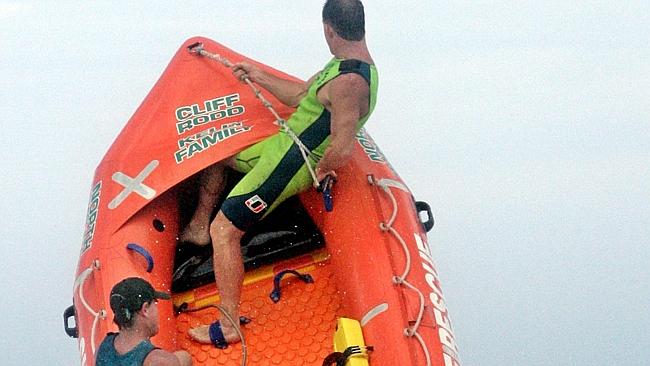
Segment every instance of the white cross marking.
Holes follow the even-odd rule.
[[[159,160],[152,160],[134,179],[121,172],[117,172],[112,175],[112,180],[126,187],[109,203],[108,208],[113,210],[117,207],[134,191],[144,198],[149,200],[155,197],[156,191],[142,183],[143,181],[159,164]]]

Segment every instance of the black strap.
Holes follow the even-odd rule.
[[[322,366],[330,366],[333,364],[338,366],[339,360],[343,359],[343,353],[341,352],[334,352],[330,354],[324,359]]]
[[[363,77],[369,86],[371,82],[371,74],[370,65],[367,63],[359,60],[353,59],[349,59],[340,62],[339,69],[340,74],[355,73]]]
[[[362,351],[362,347],[358,346],[350,346],[343,351],[345,352],[334,352],[327,356],[324,360],[322,366],[329,366],[333,365],[340,366],[344,366],[348,359],[353,355],[364,353]],[[363,347],[368,351],[372,351],[373,347],[372,346]]]

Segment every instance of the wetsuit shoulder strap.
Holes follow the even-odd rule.
[[[371,68],[369,64],[360,60],[352,59],[340,61],[339,70],[339,74],[355,73],[363,77],[369,86],[371,82]]]

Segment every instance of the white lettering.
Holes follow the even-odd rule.
[[[445,366],[459,366],[457,355],[458,351],[448,314],[447,308],[444,300],[435,268],[431,254],[430,248],[425,238],[422,238],[418,233],[414,233],[416,244],[420,252],[420,257],[424,259],[422,266],[425,272],[425,280],[431,291],[429,295],[429,299],[433,305],[433,310],[436,324],[440,327],[438,333],[440,341],[443,346],[443,355]]]
[[[87,251],[91,246],[95,231],[95,227],[97,219],[98,212],[98,208],[100,200],[102,181],[100,181],[91,189],[90,201],[88,207],[86,221],[86,225],[83,238],[81,252],[82,256],[85,251]]]
[[[451,356],[445,353],[443,354],[444,362],[445,366],[460,366],[460,363],[455,359]]]
[[[452,350],[456,355],[458,351],[453,334],[448,330],[444,328],[440,328],[439,330],[439,334],[441,342]]]
[[[448,317],[448,313],[447,311],[443,311],[437,308],[434,308],[434,313],[436,321],[437,324],[449,330],[451,330],[451,324]]]
[[[204,101],[202,105],[194,104],[178,107],[175,112],[177,132],[180,135],[199,126],[226,118],[243,114],[245,111],[245,107],[240,105],[235,104],[241,100],[239,94],[232,94]]]

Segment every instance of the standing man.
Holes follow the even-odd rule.
[[[170,295],[163,292],[155,291],[150,283],[141,278],[131,277],[120,282],[113,287],[110,298],[110,305],[115,315],[114,322],[118,325],[119,333],[109,333],[101,344],[96,355],[96,366],[191,366],[192,362],[190,355],[187,351],[168,352],[155,347],[149,339],[159,332],[159,320],[157,304],[158,299],[170,300]]]
[[[286,105],[297,108],[286,123],[311,153],[309,159],[319,182],[329,175],[336,177],[335,170],[344,165],[353,153],[356,134],[370,116],[376,102],[378,75],[365,41],[365,20],[363,4],[358,0],[327,0],[322,11],[324,36],[330,51],[334,57],[323,69],[306,82],[297,82],[276,77],[251,64],[238,62],[233,68],[233,74],[241,80],[248,78],[265,89]],[[285,199],[309,188],[312,184],[311,175],[297,145],[287,133],[281,131],[267,139],[246,149],[227,161],[218,163],[206,169],[203,174],[198,206],[190,222],[180,236],[180,240],[206,246],[211,241],[214,248],[214,272],[223,307],[232,319],[239,319],[239,309],[244,270],[239,241],[247,228],[265,216]],[[189,331],[191,338],[202,343],[210,343],[222,348],[240,340],[237,324],[216,321],[210,325],[200,326]],[[214,220],[210,223],[210,214],[224,186],[224,170],[227,165],[246,174],[228,195]]]

